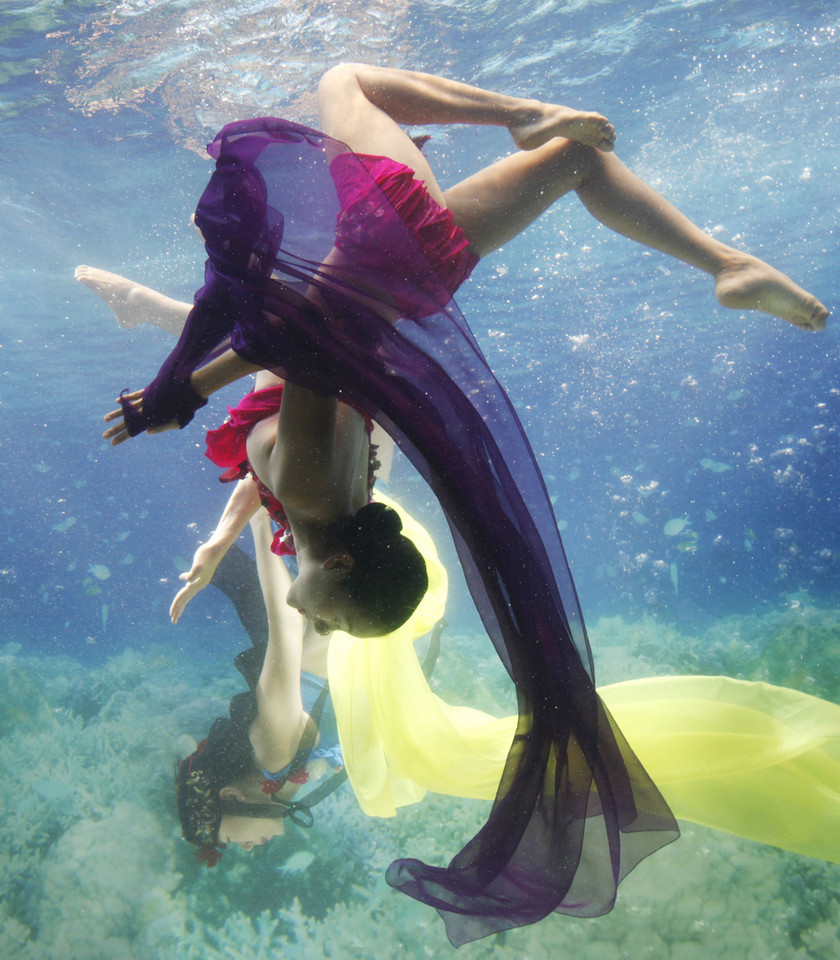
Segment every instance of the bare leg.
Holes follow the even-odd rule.
[[[425,157],[400,128],[400,124],[475,124],[508,127],[516,145],[531,150],[555,136],[564,136],[603,150],[612,150],[615,134],[613,126],[601,115],[499,94],[427,74],[354,64],[347,64],[331,69],[322,79],[319,89],[320,120],[324,132],[348,144],[355,152],[382,155],[412,167],[435,199],[443,203],[443,195]]]
[[[478,255],[484,256],[523,230],[562,195],[574,189],[592,215],[612,229],[640,243],[669,254],[712,275],[720,304],[738,309],[759,309],[808,330],[823,329],[828,312],[816,299],[764,262],[711,238],[610,154],[616,133],[604,116],[502,95],[426,74],[349,64],[328,71],[319,88],[323,130],[358,151],[385,155],[412,167],[434,198],[448,206]],[[442,194],[425,157],[402,131],[399,124],[462,123],[506,126],[523,151],[487,168]]]
[[[130,328],[142,324],[150,324],[179,336],[193,305],[177,301],[149,288],[116,274],[81,264],[75,271],[76,279],[97,294],[112,310],[121,327]]]
[[[756,309],[779,317],[802,329],[823,330],[828,313],[823,305],[781,273],[760,260],[717,241],[704,232],[643,181],[633,174],[616,156],[567,140],[555,139],[532,151],[511,155],[448,190],[444,199],[478,255],[485,256],[521,232],[562,195],[574,189],[590,213],[609,228],[635,241],[675,257],[714,276],[715,292],[722,305],[738,309]]]

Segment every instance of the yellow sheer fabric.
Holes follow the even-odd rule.
[[[598,691],[630,744],[669,804],[675,816],[778,847],[840,863],[840,706],[800,692],[764,683],[709,676],[649,677],[604,687]]]
[[[402,627],[385,637],[360,639],[336,632],[330,641],[328,674],[347,774],[362,808],[370,816],[393,816],[397,807],[421,800],[427,790],[449,795],[493,798],[513,733],[515,718],[497,720],[480,711],[446,704],[431,692],[414,650],[414,641],[429,632],[444,614],[449,582],[429,534],[394,502],[377,492],[375,498],[398,510],[403,521],[403,532],[413,540],[425,558],[430,586],[418,609]]]
[[[719,677],[653,677],[616,684],[599,690],[608,710],[670,805],[675,816],[803,854],[840,862],[840,707],[789,689]],[[497,719],[471,708],[451,706],[433,694],[427,683],[412,645],[444,615],[448,578],[427,532],[391,500],[376,496],[400,512],[406,534],[416,543],[426,560],[431,585],[420,607],[403,627],[386,637],[363,640],[335,633],[330,644],[329,678],[344,759],[352,785],[362,809],[370,816],[393,816],[398,807],[421,800],[427,790],[447,795],[494,799],[517,718]]]

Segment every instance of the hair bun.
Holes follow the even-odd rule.
[[[391,539],[399,535],[402,529],[402,521],[396,511],[382,503],[370,503],[355,515],[362,520],[362,525],[366,525],[371,535],[384,540]]]
[[[349,596],[365,610],[373,627],[378,631],[372,635],[382,636],[398,628],[410,617],[428,588],[428,577],[424,558],[414,543],[402,531],[402,520],[395,510],[378,501],[362,507],[354,516],[347,519],[342,527],[343,542],[355,562],[343,585]]]
[[[354,557],[361,553],[374,551],[384,544],[394,540],[401,535],[402,523],[398,513],[384,504],[374,502],[362,508],[351,518],[347,521],[342,533],[348,550]]]

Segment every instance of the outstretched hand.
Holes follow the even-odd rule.
[[[177,624],[190,600],[211,582],[214,574],[225,553],[225,549],[209,541],[198,547],[194,556],[192,566],[189,571],[181,574],[179,578],[187,583],[176,595],[170,607],[170,619],[173,624]]]
[[[109,440],[112,445],[118,445],[131,438],[124,416],[124,412],[121,406],[107,413],[104,418],[105,422],[114,423],[103,434],[103,439]],[[147,428],[145,432],[154,434],[180,428],[179,422],[173,420],[166,424]],[[138,411],[142,413],[143,390],[139,390],[125,396],[126,400],[132,404]]]

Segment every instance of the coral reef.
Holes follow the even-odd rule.
[[[94,671],[69,657],[21,657],[18,644],[0,650],[0,802],[7,813],[0,824],[0,955],[6,960],[250,960],[275,955],[336,958],[422,960],[451,953],[437,914],[388,888],[382,876],[389,860],[405,854],[443,863],[484,820],[484,804],[435,796],[387,821],[365,818],[347,787],[321,804],[311,831],[288,825],[284,836],[250,853],[231,848],[213,871],[199,866],[179,835],[170,773],[177,754],[188,751],[238,687],[233,677],[220,678],[216,667],[161,648],[142,653],[129,650]],[[738,956],[748,960],[833,960],[840,952],[840,868],[691,826],[681,840],[643,864],[624,882],[615,911],[597,921],[552,917],[539,924],[464,946],[457,955],[465,960],[489,960],[503,949],[537,960],[574,950],[586,960],[698,960],[710,956]],[[837,696],[837,613],[800,605],[785,612],[723,621],[692,637],[650,618],[632,624],[616,618],[595,623],[591,634],[602,681],[663,672],[724,672],[796,685],[828,697]],[[475,704],[490,709],[506,701],[505,685],[480,637],[446,635],[435,682],[442,695],[473,691]]]
[[[652,618],[642,620],[628,631],[625,624],[625,638],[640,662],[641,673],[675,673],[724,675],[746,680],[759,680],[800,690],[833,702],[840,702],[840,610],[820,607],[801,596],[790,600],[786,610],[770,611],[759,616],[734,616],[720,619],[702,631],[688,635]],[[595,634],[606,638],[622,632],[621,618],[596,623]]]

